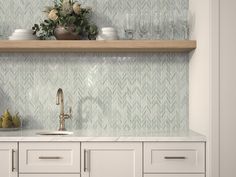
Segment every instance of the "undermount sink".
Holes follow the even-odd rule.
[[[36,134],[41,135],[72,135],[73,133],[74,132],[64,131],[45,131],[41,132],[37,132]]]

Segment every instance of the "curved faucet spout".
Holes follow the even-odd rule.
[[[60,87],[57,92],[56,99],[56,104],[59,105],[60,105],[60,113],[59,120],[60,118],[59,124],[60,122],[59,131],[66,131],[65,124],[65,119],[71,118],[72,117],[71,112],[72,112],[70,108],[70,114],[65,114],[64,109],[64,98],[63,91]]]
[[[61,105],[60,110],[60,116],[64,116],[64,96],[63,91],[60,87],[57,92],[57,94],[56,99],[57,97],[56,101],[56,105]]]

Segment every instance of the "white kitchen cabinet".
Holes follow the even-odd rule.
[[[0,143],[0,176],[3,177],[17,177],[18,175],[17,161],[19,160],[17,158],[18,154],[17,143],[1,142]]]
[[[103,142],[93,143],[82,143],[81,150],[82,150],[81,161],[82,162],[81,166],[82,168],[81,173],[81,177],[142,177],[142,143],[118,143],[114,142],[108,143]]]
[[[205,177],[205,175],[203,174],[145,174],[144,177]]]
[[[0,142],[0,158],[3,159],[0,163],[0,177],[205,177],[205,142],[102,142],[22,142],[16,143]]]
[[[48,173],[80,173],[80,142],[19,142],[19,173],[36,173],[38,174],[43,173],[47,174]]]
[[[80,174],[20,174],[19,177],[80,177]]]

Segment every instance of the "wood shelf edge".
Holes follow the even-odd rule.
[[[58,40],[44,41],[5,41],[1,40],[0,43],[0,53],[6,52],[4,53],[15,52],[189,52],[195,49],[197,44],[195,40],[127,40],[105,41],[56,41]]]

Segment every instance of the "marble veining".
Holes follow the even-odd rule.
[[[178,142],[185,142],[183,141],[192,142],[190,141],[197,142],[195,141],[202,142],[206,142],[206,137],[200,134],[190,130],[188,131],[175,133],[169,132],[161,133],[153,131],[144,131],[130,132],[117,133],[105,134],[96,132],[88,131],[75,131],[73,135],[63,135],[59,136],[37,135],[37,132],[41,132],[44,130],[22,130],[24,131],[8,132],[0,132],[0,142],[7,141],[17,141],[21,142],[21,141],[25,142],[29,141],[31,142],[46,141],[55,142],[59,141],[64,142],[62,141],[71,142],[126,142],[165,142],[169,141]]]

